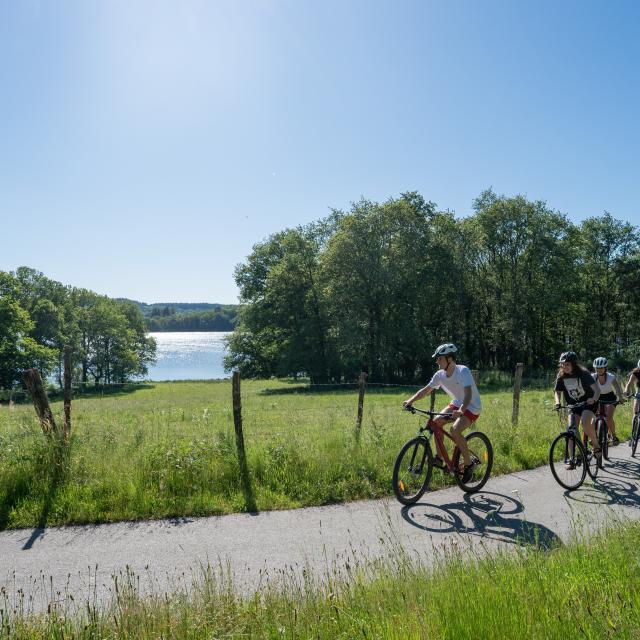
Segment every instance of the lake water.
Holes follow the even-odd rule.
[[[160,332],[148,334],[157,340],[157,363],[149,367],[148,379],[156,381],[227,378],[231,375],[225,372],[223,366],[223,358],[225,354],[224,339],[230,332]]]

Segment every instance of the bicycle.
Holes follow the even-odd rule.
[[[588,472],[593,481],[597,476],[599,464],[598,458],[588,447],[589,443],[587,438],[587,447],[581,440],[579,436],[576,415],[571,409],[587,407],[587,402],[573,405],[566,405],[558,407],[557,411],[564,410],[569,410],[569,416],[565,429],[552,441],[549,452],[549,462],[552,474],[557,482],[564,488],[570,491],[579,488],[582,484]]]
[[[413,414],[418,413],[428,416],[426,424],[419,428],[418,435],[410,440],[401,448],[394,465],[392,481],[394,493],[400,503],[410,505],[418,501],[428,488],[434,467],[438,467],[445,473],[453,475],[458,486],[467,493],[476,493],[487,483],[493,464],[493,449],[489,438],[481,432],[473,431],[465,436],[472,458],[473,466],[471,478],[465,482],[459,468],[461,452],[456,445],[450,459],[444,441],[445,437],[453,441],[453,437],[440,425],[435,422],[434,417],[452,418],[451,413],[440,413],[408,407],[405,409]],[[439,461],[434,458],[430,442],[433,436]],[[428,431],[428,436],[423,435]]]
[[[636,450],[640,439],[640,392],[634,394],[628,394],[627,397],[629,399],[633,398],[638,401],[637,405],[638,409],[634,414],[632,421],[632,431],[630,444],[632,449],[631,456],[635,457]]]
[[[599,444],[602,453],[602,457],[599,461],[599,467],[603,468],[602,463],[602,459],[609,461],[608,451],[609,449],[609,432],[604,409],[605,404],[615,406],[622,403],[618,400],[606,401],[597,401],[597,410],[594,412],[596,417],[595,424],[596,438]],[[587,440],[586,434],[582,437]]]

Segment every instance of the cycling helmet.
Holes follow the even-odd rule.
[[[450,343],[445,343],[438,346],[432,356],[433,357],[437,357],[451,354],[455,354],[458,350],[454,344]]]
[[[575,352],[571,351],[567,351],[567,352],[562,353],[559,359],[559,363],[561,364],[565,362],[570,362],[574,364],[577,364],[577,359],[578,361],[577,355]]]
[[[606,367],[608,362],[606,357],[597,357],[593,362],[593,367],[596,368],[602,368]]]
[[[640,361],[639,359],[637,364],[638,368],[640,368]]]

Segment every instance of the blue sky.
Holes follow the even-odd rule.
[[[64,283],[149,302],[176,301],[237,302],[232,269],[250,253],[252,246],[273,232],[321,218],[332,208],[346,209],[362,196],[381,201],[411,189],[464,217],[482,189],[543,200],[576,221],[607,211],[638,226],[640,80],[640,2],[409,1],[303,0],[164,1],[0,0],[0,270],[29,265]]]

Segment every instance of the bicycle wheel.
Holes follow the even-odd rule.
[[[454,450],[452,460],[454,470],[454,475],[456,482],[461,489],[468,493],[473,493],[479,491],[486,483],[490,475],[493,463],[493,451],[491,443],[488,437],[483,432],[472,432],[465,437],[467,442],[474,466],[471,477],[468,482],[463,482],[462,478],[462,474],[458,472],[460,461],[461,452],[457,445]]]
[[[608,437],[608,428],[605,419],[598,419],[596,425],[596,434],[602,454],[602,458],[608,461],[609,460],[608,451],[609,446]]]
[[[587,472],[586,456],[584,447],[580,441],[571,433],[564,432],[558,435],[554,440],[551,445],[549,453],[549,462],[552,474],[557,482],[564,488],[568,490],[573,490],[578,488],[583,482],[586,476]]]
[[[602,456],[599,460],[595,455],[591,446],[590,440],[585,434],[582,444],[584,449],[586,460],[586,466],[587,472],[592,479],[595,480],[597,476],[599,468],[602,468],[601,465]]]
[[[638,445],[638,442],[640,438],[640,416],[636,415],[633,420],[632,435],[632,449],[631,456],[635,457],[636,450]]]
[[[400,451],[396,460],[393,471],[392,483],[394,492],[399,502],[406,505],[415,504],[427,489],[433,471],[433,457],[430,445],[427,439],[421,435],[405,443]]]

